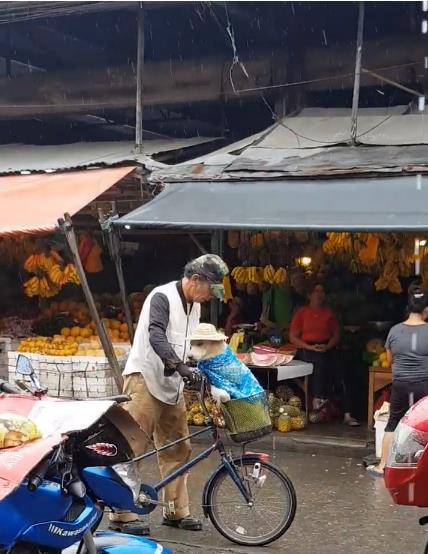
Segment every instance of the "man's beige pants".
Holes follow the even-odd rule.
[[[158,448],[168,443],[188,435],[185,400],[181,398],[177,405],[171,405],[162,402],[151,395],[141,374],[134,373],[125,377],[123,393],[130,397],[130,401],[123,406],[132,416],[147,436],[147,441],[142,450],[146,452],[153,447],[153,443]],[[186,483],[187,475],[183,475],[172,482],[162,491],[162,498],[166,505],[164,509],[164,516],[173,519],[180,519],[189,516],[189,501]],[[187,440],[158,454],[158,464],[162,479],[184,464],[190,459],[191,451],[190,441]],[[129,512],[113,512],[110,517],[112,521],[125,523],[137,520],[138,516]]]

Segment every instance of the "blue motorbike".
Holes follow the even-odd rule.
[[[92,410],[90,425],[81,430],[78,423],[69,422],[67,432],[62,429],[50,435],[50,439],[30,442],[21,447],[1,450],[0,457],[0,554],[56,554],[60,553],[91,554],[173,554],[170,550],[146,538],[105,531],[97,532],[106,506],[116,509],[145,513],[144,509],[136,507],[132,476],[123,474],[123,470],[135,454],[131,441],[122,432],[130,422],[121,423],[120,418],[128,415],[115,404],[125,398],[117,397],[104,402],[90,401],[63,402],[47,398],[37,385],[34,375],[24,358],[20,364],[21,373],[26,373],[37,386],[36,391],[29,395],[18,394],[18,389],[6,382],[0,382],[0,401],[0,413],[31,414],[36,410],[45,409],[48,414],[47,423],[60,420],[57,416],[63,412],[66,419],[67,408],[73,407],[81,412]],[[34,462],[34,467],[20,479],[20,474]],[[115,419],[115,411],[123,412]]]

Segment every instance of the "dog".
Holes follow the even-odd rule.
[[[233,399],[250,397],[264,392],[262,388],[248,367],[239,360],[226,343],[227,337],[215,329],[214,325],[202,323],[198,325],[193,334],[189,337],[190,345],[189,358],[197,362],[199,370],[206,376],[211,385],[211,394],[217,404]]]

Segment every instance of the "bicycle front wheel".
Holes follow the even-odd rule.
[[[222,467],[214,477],[207,492],[207,514],[215,527],[224,537],[237,544],[248,546],[261,546],[271,543],[279,538],[287,531],[294,519],[297,505],[296,493],[292,483],[285,473],[271,463],[253,459],[243,459],[234,461],[236,473],[247,491],[250,501],[246,501],[238,487],[225,467]]]

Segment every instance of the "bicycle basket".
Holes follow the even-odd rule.
[[[272,432],[272,423],[269,415],[267,397],[264,392],[244,399],[236,399],[221,403],[221,410],[228,430],[233,441],[240,443],[248,442],[256,440]]]

